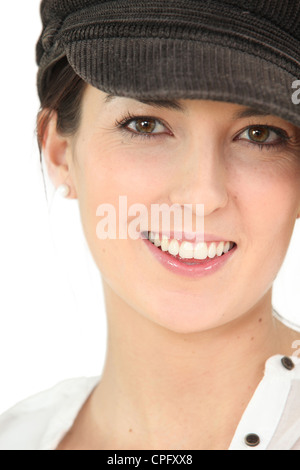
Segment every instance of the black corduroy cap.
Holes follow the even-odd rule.
[[[77,74],[88,83],[107,93],[141,99],[203,99],[225,101],[260,108],[300,126],[300,104],[292,98],[295,91],[295,82],[300,79],[300,0],[149,0],[145,2],[138,0],[42,0],[41,5],[41,14],[43,29],[36,48],[38,66],[38,90],[41,98],[51,78],[51,69],[58,60],[65,56]]]

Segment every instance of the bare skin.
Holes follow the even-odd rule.
[[[107,357],[101,380],[82,408],[71,429],[56,449],[227,449],[243,413],[264,373],[265,361],[274,354],[292,355],[295,351],[292,346],[299,335],[272,318],[272,284],[284,259],[300,208],[300,163],[299,132],[293,125],[274,116],[232,117],[244,107],[228,103],[182,100],[186,112],[154,107],[124,97],[105,104],[105,94],[89,86],[83,100],[82,122],[75,136],[62,136],[56,130],[55,115],[50,123],[42,145],[50,176],[56,187],[64,181],[71,186],[71,197],[78,199],[84,231],[92,254],[102,276],[108,323]],[[129,203],[142,202],[148,207],[153,203],[203,203],[205,208],[205,230],[236,242],[238,247],[232,260],[217,272],[204,278],[188,279],[166,270],[151,257],[141,240],[98,240],[96,234],[96,208],[102,201],[116,205],[119,194],[126,194]],[[157,126],[159,137],[144,138],[132,136],[133,126],[121,130],[114,125],[129,110],[131,115],[153,116],[164,123]],[[288,144],[261,149],[242,132],[251,125],[263,125],[282,129],[290,138]],[[277,134],[271,131],[269,142],[279,142]]]
[[[276,353],[291,355],[296,352],[291,346],[300,336],[297,332],[290,330],[274,319],[269,321],[270,315],[261,316],[253,313],[257,326],[252,320],[236,321],[235,327],[229,332],[215,332],[215,342],[211,343],[209,337],[203,338],[204,346],[199,339],[184,334],[174,347],[174,354],[165,346],[161,352],[156,341],[153,337],[155,348],[154,359],[149,343],[144,355],[139,341],[138,356],[139,360],[133,362],[137,349],[132,346],[137,338],[122,338],[122,358],[120,362],[108,358],[102,379],[81,410],[71,429],[58,445],[57,450],[77,449],[120,450],[140,449],[157,450],[215,450],[228,448],[244,411],[263,375],[264,360]],[[148,361],[146,371],[144,361],[145,355]],[[127,376],[131,376],[131,383],[127,384]],[[248,322],[249,331],[244,332]]]

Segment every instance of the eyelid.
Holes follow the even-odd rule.
[[[169,135],[173,136],[173,132],[171,126],[167,124],[161,119],[154,116],[144,115],[133,115],[128,111],[120,120],[116,120],[115,125],[118,129],[124,130],[130,133],[134,136],[149,137],[153,136],[158,137],[164,135]],[[134,121],[141,120],[143,119],[148,120],[153,120],[159,123],[165,128],[167,132],[153,133],[139,133],[132,130],[128,130],[128,126]]]
[[[262,128],[267,129],[270,131],[274,132],[277,136],[282,138],[282,140],[287,141],[291,139],[291,138],[287,133],[286,131],[280,128],[273,126],[265,124],[252,124],[247,126],[236,134],[233,139],[234,140],[235,140],[242,134],[246,131],[255,128]],[[256,142],[254,141],[249,140],[249,142],[251,142],[255,144]],[[259,142],[258,141],[257,144],[259,144]],[[265,144],[263,145],[267,145],[269,144]]]
[[[174,136],[171,126],[167,124],[161,119],[155,116],[143,115],[133,115],[128,111],[120,120],[116,120],[115,126],[125,133],[133,138],[159,138],[165,135]],[[251,145],[257,146],[262,149],[264,147],[270,149],[273,145],[273,148],[282,146],[286,144],[291,138],[285,130],[272,125],[265,124],[261,124],[253,123],[246,126],[241,130],[233,136],[233,141],[241,140]],[[278,141],[267,143],[263,143],[252,141],[248,139],[239,138],[240,135],[246,131],[257,127],[265,128],[275,133],[278,137]],[[154,120],[166,128],[166,132],[151,133],[147,133],[137,132],[127,127],[134,121],[141,120],[143,119],[148,120]]]
[[[142,133],[144,132],[139,132],[135,131],[135,129],[130,128],[130,124],[131,124],[138,121],[154,121],[157,126],[162,126],[165,130],[169,131],[168,130],[166,127],[160,120],[148,117],[149,118],[145,118],[131,119],[129,122],[125,123],[125,127],[129,129],[135,133],[139,135],[141,134],[154,135],[164,134],[167,132],[161,131],[155,132],[155,130],[154,129],[153,132],[146,133],[148,132]]]

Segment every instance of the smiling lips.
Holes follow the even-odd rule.
[[[204,260],[208,258],[212,258],[219,257],[231,250],[235,245],[235,243],[230,241],[220,241],[202,242],[194,243],[187,241],[180,241],[174,238],[170,238],[165,235],[160,235],[159,233],[151,232],[147,232],[146,235],[149,241],[162,251],[167,252],[178,259],[186,260],[190,259],[199,260]]]

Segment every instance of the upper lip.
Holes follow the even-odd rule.
[[[225,241],[234,242],[230,237],[222,236],[214,234],[208,233],[200,234],[190,233],[190,234],[182,232],[178,232],[170,230],[169,232],[165,231],[161,231],[157,232],[156,231],[152,231],[152,233],[156,234],[157,233],[159,234],[159,238],[161,239],[163,235],[164,235],[171,239],[176,239],[179,241],[187,241],[192,243],[201,242],[201,241],[206,242],[218,242]]]

